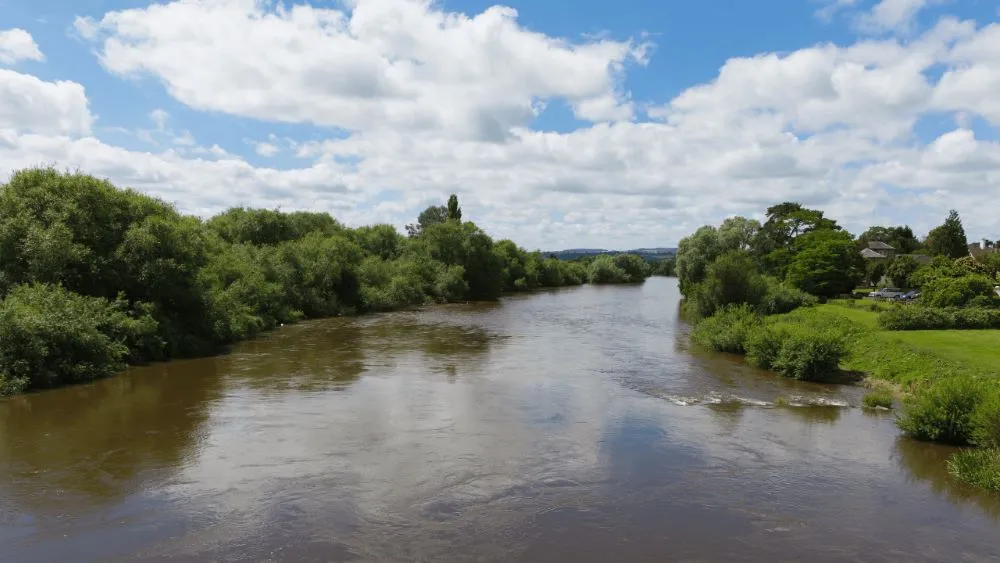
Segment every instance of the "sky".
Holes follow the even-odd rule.
[[[524,0],[495,3],[478,0],[177,0],[158,3],[136,0],[0,0],[0,182],[17,169],[41,165],[83,171],[160,197],[184,212],[207,217],[233,206],[326,211],[350,226],[386,222],[400,229],[426,207],[457,193],[465,215],[497,238],[510,238],[529,249],[670,247],[698,227],[736,215],[761,218],[766,207],[786,200],[821,209],[856,235],[870,225],[908,224],[921,236],[957,208],[971,240],[1000,238],[1000,13],[995,0],[698,0]]]

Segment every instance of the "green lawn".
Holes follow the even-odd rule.
[[[965,363],[983,370],[1000,371],[1000,330],[940,330],[936,331],[910,331],[888,332],[895,338],[916,347],[926,348],[943,357],[955,361]]]
[[[948,376],[968,374],[993,375],[1000,376],[1000,330],[885,331],[877,327],[878,314],[868,309],[868,302],[856,302],[854,307],[843,301],[832,301],[809,309],[802,309],[774,319],[781,323],[783,317],[790,321],[797,319],[815,330],[833,328],[848,335],[848,354],[841,364],[843,369],[863,372],[875,379],[883,379],[906,386],[918,385],[922,382]]]

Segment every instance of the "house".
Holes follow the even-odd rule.
[[[866,260],[890,260],[895,257],[896,250],[892,246],[880,241],[868,241],[868,247],[861,251],[861,256]]]
[[[977,242],[968,244],[968,248],[970,256],[977,258],[986,254],[988,254],[1000,252],[1000,249],[996,243],[992,241],[984,239],[982,242]]]

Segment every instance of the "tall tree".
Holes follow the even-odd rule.
[[[410,224],[406,225],[407,234],[412,237],[420,235],[427,228],[432,225],[443,223],[449,218],[448,208],[444,206],[430,206],[420,213],[416,224]]]
[[[447,219],[452,220],[461,221],[462,215],[462,211],[458,204],[458,200],[456,195],[452,194],[449,198],[447,204]]]
[[[740,216],[725,219],[718,230],[718,234],[720,242],[723,248],[727,250],[736,250],[745,251],[750,249],[753,241],[761,227],[760,223],[755,220]]]
[[[926,245],[931,255],[939,255],[954,258],[958,258],[968,255],[968,245],[965,232],[957,210],[951,210],[948,216],[943,224],[931,230],[927,238]]]

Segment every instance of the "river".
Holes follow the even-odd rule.
[[[305,322],[234,347],[229,355],[132,368],[126,374],[98,382],[7,399],[0,404],[0,561],[15,561],[722,561],[994,561],[1000,558],[1000,499],[968,489],[946,476],[944,461],[951,450],[900,438],[891,414],[860,410],[861,388],[796,383],[745,366],[736,358],[703,352],[689,344],[688,327],[679,317],[676,279],[654,278],[640,286],[581,287],[505,298],[498,303],[436,306],[417,311]]]

